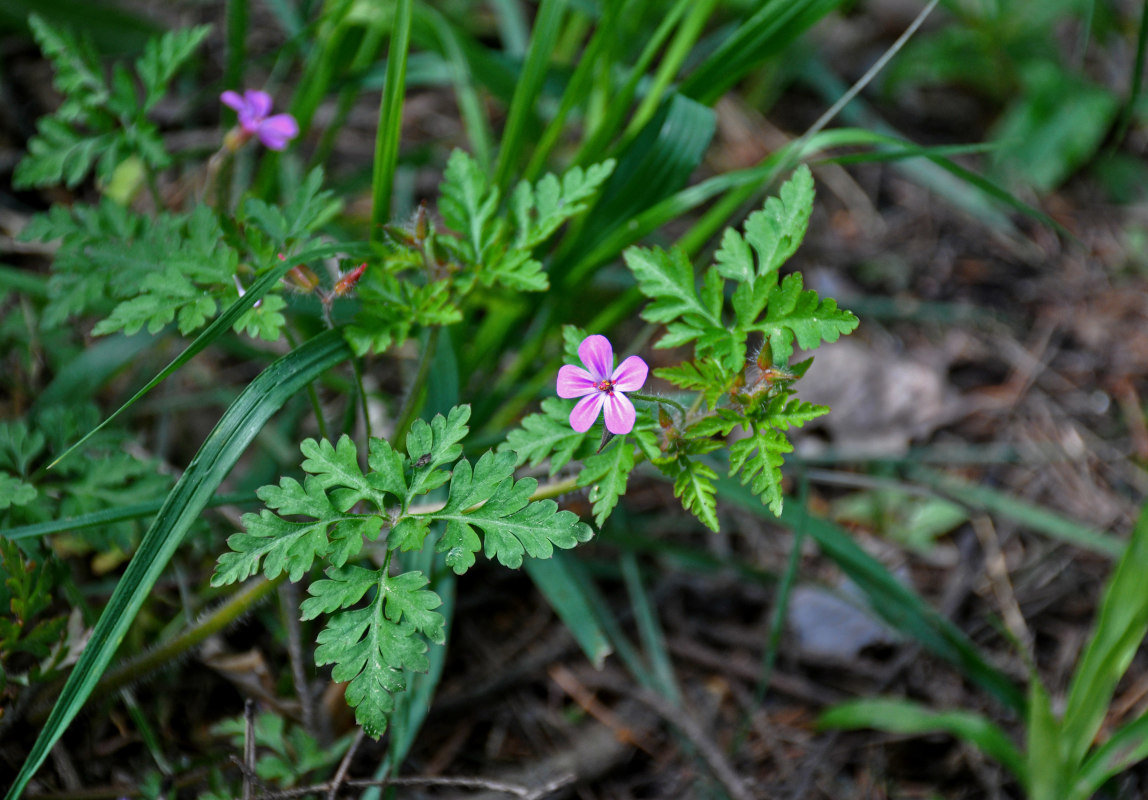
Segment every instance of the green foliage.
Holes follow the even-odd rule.
[[[305,620],[323,613],[331,615],[315,655],[320,663],[335,663],[334,680],[350,682],[346,697],[369,734],[378,737],[383,731],[396,694],[406,688],[405,672],[426,670],[426,639],[441,644],[444,636],[442,616],[432,611],[440,602],[420,572],[390,577],[386,569],[370,570],[347,562],[361,552],[365,540],[374,541],[385,531],[388,551],[420,550],[432,529],[441,530],[436,549],[446,553],[446,564],[461,574],[474,564],[474,554],[483,548],[487,557],[516,569],[525,557],[549,558],[555,548],[570,548],[590,538],[591,530],[570,511],[559,511],[553,500],[530,501],[538,483],[533,478],[513,479],[518,457],[513,451],[486,452],[473,465],[462,456],[462,442],[468,433],[469,406],[459,406],[429,422],[416,420],[406,438],[405,455],[380,438],[370,439],[365,472],[351,438],[344,436],[336,443],[308,439],[302,443],[304,482],[285,476],[277,486],[265,486],[257,492],[267,508],[243,516],[245,532],[232,535],[211,579],[215,587],[240,581],[261,570],[270,579],[286,571],[293,582],[299,580],[319,558],[327,562],[326,579],[314,582],[302,609]],[[431,509],[412,506],[414,500],[450,483],[444,507]],[[351,609],[373,591],[365,607]]]
[[[188,61],[210,30],[207,26],[170,32],[148,42],[143,55],[135,62],[135,72],[144,91],[141,97],[132,74],[122,65],[118,65],[109,81],[89,39],[55,28],[36,14],[28,20],[38,44],[55,69],[54,86],[65,98],[56,113],[39,121],[37,134],[29,143],[27,156],[18,164],[13,177],[14,185],[22,188],[60,183],[74,187],[94,168],[100,182],[109,183],[116,169],[130,158],[137,158],[150,169],[163,169],[171,163],[156,127],[146,116],[164,95],[174,75]]]
[[[254,716],[253,737],[257,752],[262,749],[255,762],[255,773],[262,780],[274,783],[283,788],[289,788],[302,782],[303,778],[314,773],[323,775],[337,764],[354,740],[354,734],[348,734],[324,746],[299,726],[286,723],[282,717],[268,711]],[[242,751],[247,724],[241,716],[218,723],[210,729],[213,734],[230,736],[232,747]]]
[[[609,445],[601,451],[585,459],[583,468],[578,477],[578,486],[591,487],[590,496],[597,525],[601,527],[625,492],[629,476],[637,463],[634,448],[625,442],[620,440]],[[637,432],[635,436],[650,435],[645,432]]]
[[[109,316],[94,327],[93,334],[104,335],[121,329],[128,334],[137,333],[145,324],[149,333],[156,333],[176,318],[180,332],[185,335],[203,327],[217,310],[216,296],[227,289],[238,265],[238,254],[222,242],[223,232],[214,214],[204,205],[187,216],[162,214],[142,226],[142,236],[130,242],[113,257],[118,267],[140,277],[139,283],[117,290],[135,295],[117,304]],[[271,339],[278,339],[278,329]]]
[[[391,577],[384,569],[372,570],[352,566],[327,568],[327,580],[316,581],[308,590],[313,596],[302,604],[303,619],[312,619],[320,613],[331,614],[327,625],[317,638],[316,663],[335,665],[332,676],[335,681],[348,682],[346,697],[368,735],[377,738],[386,730],[388,714],[394,709],[394,695],[406,689],[405,671],[424,672],[428,668],[426,639],[441,644],[445,639],[443,617],[432,610],[442,603],[437,594],[423,588],[428,582],[421,572],[410,572]],[[371,588],[376,592],[365,607],[335,612],[356,605]]]
[[[0,422],[0,499],[0,529],[76,515],[152,500],[163,495],[170,486],[170,479],[158,472],[154,462],[137,458],[123,449],[124,434],[110,430],[93,437],[84,448],[84,457],[67,460],[50,470],[46,469],[50,457],[61,452],[85,431],[93,426],[98,417],[94,406],[52,406],[45,408],[27,420]],[[139,531],[138,522],[127,520],[63,536],[59,541],[67,544],[67,549],[80,553],[105,553],[114,549],[129,551]]]
[[[730,444],[729,475],[738,475],[776,515],[781,512],[783,501],[781,468],[784,454],[793,450],[783,432],[829,412],[826,408],[794,399],[791,386],[805,369],[788,367],[794,343],[808,351],[856,329],[857,317],[804,288],[799,272],[780,278],[779,268],[796,250],[806,233],[813,200],[813,180],[807,167],[799,167],[778,194],[745,221],[744,234],[727,228],[713,265],[705,273],[699,291],[693,268],[682,251],[631,248],[624,256],[643,293],[653,300],[641,313],[645,320],[665,325],[667,331],[656,347],[675,347],[694,342],[695,360],[656,370],[656,375],[682,388],[700,393],[709,410],[680,419],[664,417],[661,455],[652,458],[674,481],[676,495],[710,528],[717,530],[712,468],[694,457],[706,451],[698,443],[718,435],[726,437],[739,427],[750,434]],[[763,335],[768,345],[753,363],[746,364],[747,344],[754,335]]]
[[[591,201],[613,169],[612,160],[583,169],[575,166],[560,178],[548,174],[534,184],[523,181],[511,195],[508,210],[501,208],[501,194],[481,165],[463,150],[452,151],[440,188],[439,210],[447,230],[438,230],[421,210],[410,230],[390,227],[390,252],[379,268],[370,270],[357,288],[362,305],[346,335],[358,354],[381,351],[406,341],[414,327],[446,326],[462,321],[467,298],[478,290],[500,287],[517,292],[539,292],[550,287],[541,262],[534,257],[534,250],[551,238],[564,223],[587,210]]]
[[[476,160],[460,149],[451,153],[440,189],[440,209],[445,223],[459,238],[443,237],[439,243],[463,265],[459,280],[468,283],[476,279],[484,286],[500,285],[522,291],[542,291],[549,285],[541,263],[531,256],[533,249],[551,237],[565,221],[587,209],[590,201],[613,170],[614,161],[607,161],[584,170],[576,166],[559,178],[549,173],[534,185],[522,181],[510,197],[510,222],[499,214],[500,193]]]
[[[0,537],[0,565],[5,578],[0,590],[0,604],[7,613],[0,617],[0,696],[7,684],[18,654],[26,654],[22,665],[29,681],[38,682],[50,677],[64,654],[62,646],[66,621],[64,616],[44,616],[54,603],[54,591],[63,579],[63,565],[50,556],[39,561],[25,557],[15,542]],[[50,658],[55,649],[56,657]]]
[[[510,431],[500,450],[511,450],[517,454],[518,466],[528,463],[534,468],[549,459],[549,471],[551,476],[572,460],[589,438],[588,434],[575,432],[570,426],[568,402],[555,398],[546,398],[541,405],[541,413],[530,415],[523,419],[520,428]]]
[[[286,202],[281,206],[268,203],[257,197],[247,197],[242,203],[237,221],[243,232],[246,245],[258,263],[269,266],[277,263],[280,254],[285,256],[310,249],[318,245],[317,232],[341,210],[342,204],[331,191],[323,188],[325,172],[317,166],[291,191]]]

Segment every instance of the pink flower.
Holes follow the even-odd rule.
[[[582,398],[575,406],[570,415],[570,424],[576,432],[585,432],[592,426],[603,408],[606,428],[611,433],[619,435],[629,433],[634,427],[636,416],[635,408],[623,392],[635,392],[641,388],[648,375],[648,365],[639,356],[630,356],[615,371],[612,345],[606,337],[599,335],[589,335],[578,347],[579,357],[587,369],[572,365],[565,365],[558,371],[557,392],[561,398]]]
[[[269,117],[272,105],[272,99],[268,93],[258,90],[246,90],[242,96],[231,90],[221,93],[220,101],[236,111],[243,140],[255,136],[269,149],[280,151],[285,149],[289,141],[298,135],[299,129],[296,120],[289,114],[279,114]]]

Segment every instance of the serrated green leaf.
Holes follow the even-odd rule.
[[[774,364],[786,364],[792,355],[794,339],[799,347],[808,350],[816,348],[823,342],[835,342],[841,335],[850,333],[858,326],[858,320],[851,312],[838,308],[835,300],[831,298],[821,301],[815,291],[803,289],[803,279],[801,273],[794,273],[785,277],[771,293],[766,318],[751,327],[768,337]]]
[[[513,450],[517,455],[517,467],[529,462],[531,466],[537,466],[546,460],[550,460],[549,475],[553,475],[573,458],[576,451],[587,439],[587,434],[574,431],[569,424],[569,404],[561,399],[551,397],[542,401],[541,413],[529,415],[522,420],[521,427],[510,431],[499,450]]]
[[[739,472],[742,485],[749,484],[752,491],[759,496],[775,515],[780,515],[783,505],[781,468],[784,454],[794,449],[782,432],[770,428],[762,428],[752,436],[734,442],[729,449],[731,477]]]
[[[830,409],[825,407],[782,394],[776,396],[771,399],[761,414],[761,418],[765,423],[781,430],[788,430],[792,427],[802,427],[805,423],[829,413]]]
[[[681,501],[684,508],[693,514],[712,531],[717,532],[719,528],[716,512],[715,485],[716,473],[707,465],[694,459],[680,457],[666,464],[669,473],[674,480],[674,493]]]
[[[532,187],[527,181],[520,182],[511,198],[511,210],[515,221],[516,235],[516,246],[525,250],[531,249],[545,241],[568,219],[586,210],[590,200],[613,171],[615,163],[612,159],[590,166],[585,170],[575,165],[560,178],[552,174],[547,174]]]
[[[369,589],[379,585],[381,570],[349,565],[340,567],[329,567],[325,572],[327,578],[314,581],[308,586],[307,591],[311,595],[300,603],[301,620],[314,619],[322,613],[329,614],[344,608],[348,608],[359,602]]]
[[[414,421],[406,438],[406,446],[412,468],[412,474],[409,482],[408,499],[429,492],[450,480],[450,474],[440,468],[457,460],[462,453],[461,442],[469,431],[467,424],[471,411],[469,404],[453,407],[445,418],[440,414],[436,415],[429,424],[422,419]]]
[[[455,149],[450,155],[440,188],[439,208],[444,220],[448,226],[463,236],[462,242],[464,258],[472,265],[484,262],[497,237],[497,212],[499,197],[498,189],[489,185],[487,178],[477,161],[461,150]]]
[[[568,549],[592,536],[591,530],[570,511],[559,511],[553,501],[530,502],[529,498],[537,486],[537,480],[526,478],[515,482],[512,475],[515,459],[514,452],[506,451],[496,454],[488,451],[473,467],[463,458],[454,468],[447,505],[441,510],[427,514],[427,518],[447,522],[447,528],[436,549],[447,554],[447,562],[459,575],[471,566],[481,544],[474,528],[482,530],[484,552],[488,558],[496,558],[506,567],[519,568],[524,555],[539,558],[550,558],[554,547]]]
[[[623,438],[619,438],[613,444],[603,451],[585,459],[583,468],[578,477],[578,486],[591,488],[589,498],[592,503],[596,524],[601,527],[625,492],[629,476],[635,465],[634,447]]]
[[[407,688],[403,671],[425,671],[428,666],[426,641],[416,635],[415,626],[408,622],[396,624],[384,615],[384,596],[380,592],[367,607],[333,614],[317,638],[316,665],[334,664],[332,679],[339,682],[349,682],[345,695],[348,704],[355,709],[356,718],[367,734],[378,739],[386,729],[389,714],[394,708],[394,694]]]
[[[145,89],[145,98],[142,110],[146,113],[161,99],[173,77],[210,33],[211,27],[205,26],[170,31],[157,38],[150,39],[145,46],[143,55],[136,61],[136,68]]]

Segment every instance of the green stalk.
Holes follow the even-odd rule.
[[[404,445],[406,435],[422,407],[432,364],[441,328],[434,327],[429,330],[427,341],[420,358],[418,370],[400,411],[392,439],[392,446],[401,451]]]
[[[527,125],[532,114],[548,69],[550,58],[558,42],[566,9],[567,0],[542,0],[535,22],[528,52],[513,96],[504,131],[495,174],[495,184],[504,193],[510,184],[512,176],[518,163]]]
[[[410,42],[413,0],[397,0],[387,60],[387,68],[377,133],[372,184],[373,201],[370,237],[371,242],[380,242],[383,235],[383,226],[390,218],[394,178],[397,166],[401,132],[402,110],[405,97],[406,68]]]

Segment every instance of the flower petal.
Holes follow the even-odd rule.
[[[637,355],[627,357],[611,376],[617,390],[632,392],[640,389],[647,379],[649,368],[646,362]]]
[[[273,101],[269,93],[261,90],[246,90],[244,94],[244,99],[250,113],[255,121],[260,121],[266,118],[271,110]]]
[[[606,396],[605,403],[605,422],[607,430],[611,433],[618,435],[629,433],[633,429],[636,418],[636,411],[631,401],[623,393],[615,392]]]
[[[606,393],[596,391],[592,394],[586,396],[576,404],[570,415],[569,420],[572,428],[577,432],[581,433],[589,430],[596,420],[606,399]]]
[[[597,392],[596,383],[587,371],[574,365],[565,365],[559,369],[557,381],[557,393],[559,397],[566,398],[582,397],[593,392]]]
[[[580,358],[594,380],[598,382],[609,379],[613,368],[614,357],[611,343],[605,336],[595,334],[585,338],[579,346],[578,353]]]
[[[245,107],[245,103],[242,97],[235,91],[227,90],[220,95],[220,102],[236,111],[240,111]]]
[[[286,148],[287,143],[298,135],[299,129],[296,120],[289,114],[279,114],[271,117],[259,123],[256,133],[261,142],[270,149],[280,151]]]

